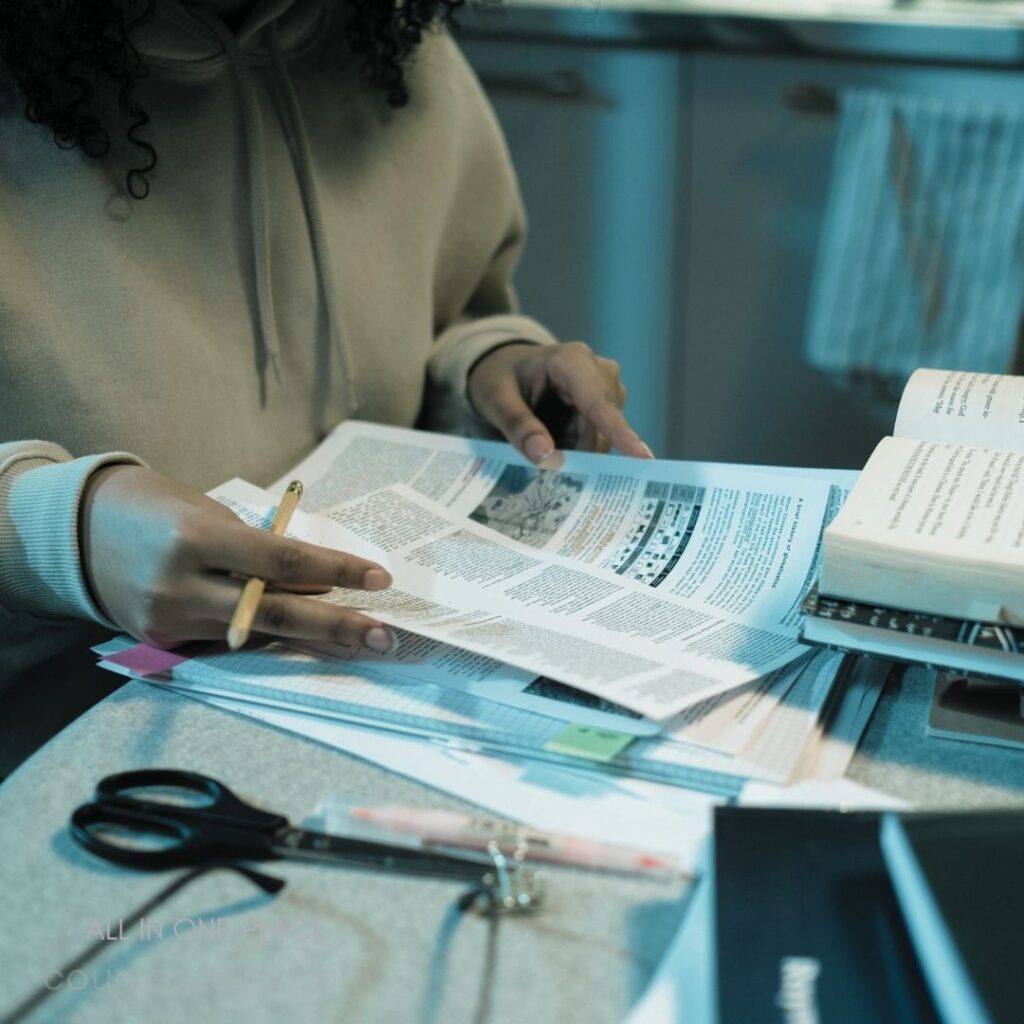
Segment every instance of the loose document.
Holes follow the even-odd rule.
[[[233,653],[217,648],[195,651],[159,668],[138,662],[140,647],[126,637],[98,649],[103,667],[167,686],[189,696],[215,697],[265,708],[295,711],[327,720],[368,725],[395,733],[498,754],[580,766],[579,759],[553,754],[550,746],[566,727],[563,721],[428,682],[400,682],[383,673],[337,664],[279,643]],[[661,736],[638,737],[615,764],[617,773],[736,798],[749,779],[782,785],[808,778],[841,776],[881,690],[885,672],[860,671],[836,685],[841,655],[819,650],[757,684],[685,713],[667,724]]]
[[[833,519],[856,475],[695,462],[670,463],[580,452],[559,452],[539,470],[506,445],[347,420],[270,491],[277,494],[295,477],[304,480],[303,510],[326,513],[392,484],[402,484],[445,507],[453,516],[485,526],[531,548],[605,570],[719,615],[735,617],[752,630],[796,629],[800,605],[817,568],[812,565],[824,518]]]
[[[321,599],[365,610],[384,621],[480,655],[489,656],[572,685],[656,719],[663,719],[706,697],[754,679],[795,658],[803,651],[793,629],[781,624],[767,630],[750,624],[751,614],[704,608],[693,598],[653,593],[641,582],[549,552],[539,551],[455,514],[399,484],[331,508],[321,515],[297,513],[292,517],[291,536],[377,560],[391,571],[395,583],[388,590],[372,593],[339,588]],[[232,481],[211,493],[247,521],[265,523],[274,497],[241,481]],[[818,528],[805,539],[813,550]],[[796,494],[786,497],[795,504],[805,499]],[[794,535],[800,519],[793,517]]]

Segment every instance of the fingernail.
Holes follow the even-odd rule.
[[[647,458],[652,459],[652,460],[656,458],[654,452],[645,442],[640,441]]]
[[[392,585],[392,577],[387,571],[381,568],[373,568],[366,571],[363,578],[363,588],[370,591],[375,591],[385,589]]]
[[[376,626],[369,629],[365,635],[364,640],[365,646],[381,653],[392,653],[398,648],[398,639],[389,628]]]
[[[552,454],[554,449],[545,437],[539,434],[535,434],[528,438],[524,446],[525,453],[531,461],[538,463],[542,461]]]

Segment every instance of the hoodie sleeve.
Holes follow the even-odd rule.
[[[519,313],[518,302],[512,282],[514,270],[520,255],[524,238],[524,222],[520,208],[506,238],[462,315],[438,334],[428,368],[428,390],[424,425],[429,429],[471,436],[495,436],[495,430],[475,412],[468,395],[468,376],[475,363],[495,349],[512,342],[526,342],[541,345],[557,345],[557,339],[540,323]]]
[[[0,443],[0,603],[7,612],[26,612],[47,617],[87,619],[115,629],[96,605],[83,574],[79,544],[80,503],[89,476],[100,467],[111,464],[145,464],[128,453],[108,453],[75,459],[59,445],[41,441]]]

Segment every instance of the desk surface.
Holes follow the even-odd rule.
[[[413,1022],[472,1021],[478,1002],[487,927],[482,919],[452,912],[458,885],[321,866],[277,863],[267,867],[289,881],[279,896],[269,899],[227,871],[200,878],[158,910],[149,938],[129,929],[81,973],[38,1010],[33,1021],[106,1022],[158,1020],[163,1024],[196,1020]],[[0,856],[5,928],[0,929],[0,1015],[89,943],[97,931],[145,900],[170,878],[115,869],[76,848],[66,832],[67,816],[104,774],[152,765],[183,767],[220,777],[242,796],[299,821],[325,793],[351,791],[363,797],[453,807],[459,802],[340,753],[133,682],[74,723],[0,786]],[[642,991],[686,907],[683,885],[588,874],[564,869],[548,871],[549,902],[536,918],[506,919],[500,926],[490,1022],[608,1022],[620,1020]],[[1024,806],[1024,775],[1021,752],[924,737],[930,685],[924,673],[915,671],[885,694],[849,774],[858,780],[928,807]]]

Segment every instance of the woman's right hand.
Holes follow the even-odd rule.
[[[256,576],[293,592],[267,591],[261,600],[253,625],[254,631],[285,637],[340,643],[386,651],[394,649],[394,636],[386,626],[363,613],[301,595],[341,587],[379,591],[391,585],[390,573],[376,563],[338,551],[271,534],[245,525],[227,508],[203,494],[147,468],[133,465],[104,466],[90,477],[83,500],[80,538],[85,577],[99,606],[111,620],[141,641],[166,648],[193,639],[223,639],[246,578]]]

